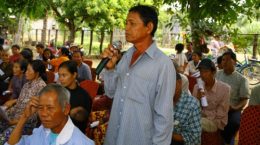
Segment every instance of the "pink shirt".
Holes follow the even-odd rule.
[[[226,124],[227,124],[228,116],[229,105],[230,93],[230,86],[223,82],[215,80],[215,83],[211,89],[212,90],[206,90],[205,88],[205,95],[207,99],[208,105],[207,107],[203,107],[202,110],[202,117],[204,117],[212,121],[216,124],[219,129],[223,130]],[[193,92],[193,96],[198,97],[198,87],[197,83],[194,87]]]

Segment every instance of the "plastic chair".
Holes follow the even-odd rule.
[[[54,72],[50,71],[46,71],[47,77],[47,84],[52,83],[54,83],[55,77],[55,76]]]
[[[248,106],[244,111],[241,116],[241,119],[239,131],[239,140],[238,145],[259,145],[260,143],[260,105],[255,105],[257,106]]]
[[[92,101],[94,98],[95,97],[96,97],[98,91],[99,85],[97,82],[89,80],[85,80],[80,83],[80,87],[81,87],[88,92],[88,93],[91,97]]]
[[[92,67],[93,61],[92,60],[84,59],[83,62],[87,64],[91,69]]]

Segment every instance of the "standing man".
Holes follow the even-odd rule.
[[[171,144],[173,125],[173,98],[176,80],[175,75],[176,72],[170,59],[159,50],[153,38],[155,32],[156,32],[158,21],[158,15],[156,11],[153,7],[142,5],[140,5],[130,8],[126,21],[125,33],[127,41],[133,44],[133,45],[123,56],[117,65],[116,64],[119,57],[117,51],[114,51],[111,45],[103,52],[102,56],[111,58],[107,65],[104,74],[105,89],[106,95],[114,99],[110,118],[105,140],[105,145],[156,145],[160,144],[167,145]]]
[[[228,116],[228,123],[225,127],[223,132],[222,133],[223,138],[224,138],[226,143],[229,144],[234,137],[239,128],[240,124],[240,118],[242,109],[244,108],[248,101],[249,97],[249,87],[247,79],[242,75],[236,71],[235,72],[236,59],[236,55],[233,51],[228,51],[223,54],[222,61],[223,70],[218,71],[216,76],[217,80],[223,81],[229,85],[230,85],[231,89],[230,100]]]

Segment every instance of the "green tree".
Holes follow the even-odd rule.
[[[206,33],[205,29],[205,25],[209,25],[216,26],[225,27],[229,28],[230,25],[236,22],[239,15],[239,14],[243,13],[248,15],[252,15],[252,13],[251,8],[259,6],[259,2],[256,1],[258,0],[247,0],[243,1],[233,0],[226,0],[222,1],[218,0],[177,0],[178,1],[170,0],[163,0],[163,3],[170,5],[173,8],[180,8],[181,13],[182,12],[186,12],[187,13],[191,29],[192,37],[194,44],[195,42],[195,47],[199,45],[200,38]]]

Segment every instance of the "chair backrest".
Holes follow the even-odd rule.
[[[196,78],[191,76],[187,76],[189,83],[189,89],[192,94],[193,90],[193,89],[196,83],[197,83]]]
[[[260,144],[260,105],[255,105],[257,106],[248,106],[243,112],[241,116],[240,126],[239,131],[239,140],[238,145],[253,145]]]
[[[95,97],[96,97],[98,91],[99,85],[97,82],[89,80],[85,80],[80,83],[80,87],[81,87],[88,92],[88,93],[91,97],[92,101],[94,98]]]
[[[92,60],[84,59],[83,62],[87,64],[90,68],[92,68],[92,64],[93,64]]]
[[[47,77],[47,84],[52,83],[54,83],[55,77],[55,76],[54,72],[50,71],[46,71]]]

